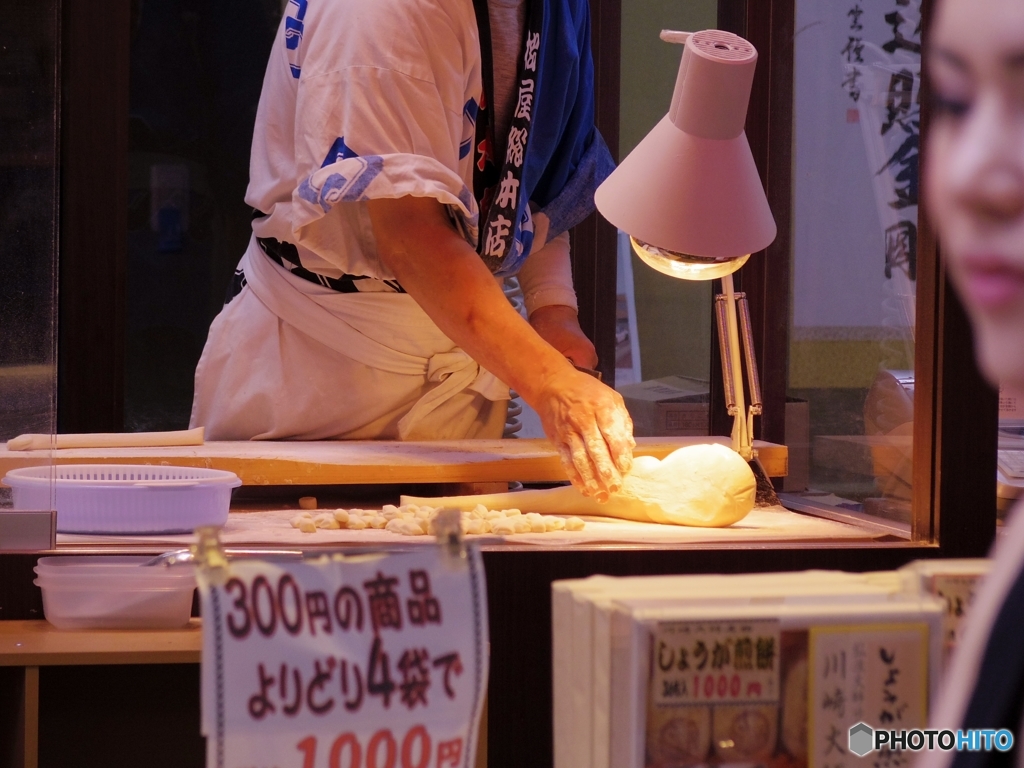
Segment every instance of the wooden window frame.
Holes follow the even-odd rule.
[[[121,432],[123,422],[125,303],[127,251],[128,100],[131,0],[62,0],[61,5],[60,199],[59,224],[58,408],[57,421],[59,432]]]

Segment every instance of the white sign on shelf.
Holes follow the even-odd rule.
[[[409,553],[327,557],[301,562],[232,561],[224,584],[213,584],[206,573],[199,571],[203,621],[202,722],[208,745],[207,765],[211,768],[458,768],[473,766],[479,720],[488,678],[486,592],[480,554],[471,547],[464,561],[449,561],[439,546]]]
[[[777,619],[763,620],[731,621],[660,622],[653,634],[651,703],[655,706],[671,706],[691,704],[775,702],[779,695],[779,668],[780,626]]]
[[[924,728],[927,720],[928,656],[928,626],[923,623],[890,624],[812,627],[810,631],[809,644],[809,768],[835,768],[850,765],[847,738],[850,727],[862,721],[875,728],[898,730]],[[884,748],[880,758],[890,768],[901,768],[911,763],[910,754]]]

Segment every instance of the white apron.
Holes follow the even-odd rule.
[[[400,439],[501,438],[510,390],[446,337],[409,295],[389,293],[340,293],[294,276],[264,255],[253,236],[240,264],[248,284],[216,316],[196,371],[194,400],[190,426],[205,426],[207,440],[282,439]]]

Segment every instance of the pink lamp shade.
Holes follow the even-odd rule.
[[[743,129],[757,56],[754,46],[739,36],[716,30],[704,30],[687,37],[670,110],[599,188],[594,197],[598,209],[611,223],[631,236],[639,255],[660,271],[690,279],[710,279],[734,272],[751,253],[761,250],[774,240],[777,230]],[[662,36],[678,39],[679,33],[668,33]]]

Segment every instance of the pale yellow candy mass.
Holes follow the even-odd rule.
[[[604,503],[585,497],[574,486],[500,494],[436,498],[428,500],[433,504],[469,511],[481,504],[490,509],[500,509],[515,504],[518,509],[505,511],[508,516],[520,509],[538,513],[572,515],[595,515],[640,521],[703,527],[725,527],[740,521],[754,508],[756,481],[746,461],[728,447],[714,443],[681,447],[662,460],[652,457],[635,457],[632,470],[623,478],[623,488]],[[425,499],[402,497],[402,503],[425,503]]]

